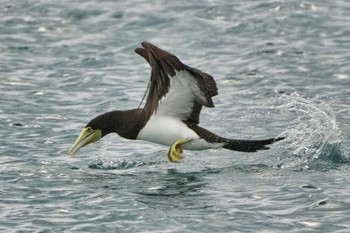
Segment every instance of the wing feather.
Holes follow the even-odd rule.
[[[190,121],[198,125],[199,122],[199,117],[202,106],[210,107],[214,107],[212,97],[218,94],[216,84],[212,76],[197,69],[188,66],[182,63],[175,55],[163,50],[148,42],[143,42],[142,44],[143,48],[138,48],[134,51],[144,58],[151,65],[151,74],[146,102],[143,111],[143,120],[148,121],[152,114],[156,114],[169,115],[180,118],[185,121]]]

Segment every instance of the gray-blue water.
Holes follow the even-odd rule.
[[[0,5],[0,130],[1,134],[0,147],[0,232],[266,232],[348,232],[350,227],[350,145],[350,0],[291,1],[273,0],[257,1],[141,1],[89,1],[1,0]],[[219,95],[214,98],[216,108],[202,110],[201,125],[221,135],[229,137],[253,139],[285,135],[287,139],[272,146],[270,150],[251,154],[225,150],[185,151],[186,158],[179,164],[168,163],[166,155],[168,148],[145,142],[122,139],[115,135],[110,135],[97,143],[85,147],[74,157],[68,156],[68,150],[84,126],[93,117],[109,110],[134,108],[138,106],[148,83],[150,71],[146,62],[133,51],[143,41],[149,41],[177,55],[184,63],[202,70],[214,76],[219,88]]]

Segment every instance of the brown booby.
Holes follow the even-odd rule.
[[[89,144],[97,141],[109,133],[116,133],[120,136],[128,139],[137,140],[142,140],[169,146],[168,157],[171,162],[176,162],[182,159],[183,149],[192,150],[202,150],[216,148],[223,148],[236,151],[247,152],[254,152],[261,150],[269,149],[268,145],[283,139],[283,137],[272,138],[261,140],[247,140],[231,139],[219,136],[199,126],[200,112],[203,106],[213,108],[214,104],[212,98],[218,94],[217,86],[212,76],[195,68],[186,65],[179,60],[175,55],[163,50],[148,42],[142,42],[142,48],[135,49],[135,52],[144,58],[149,64],[151,68],[151,75],[148,87],[148,95],[144,107],[129,110],[115,111],[108,112],[98,116],[90,121],[83,129],[79,137],[69,151],[70,154],[74,154],[81,148]]]

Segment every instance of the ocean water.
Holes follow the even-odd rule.
[[[257,1],[145,1],[141,0],[121,1],[89,1],[1,0],[0,5],[0,130],[1,134],[0,147],[0,232],[350,232],[350,125],[350,2],[346,0],[292,1],[273,0]],[[207,72],[215,78],[220,94],[214,98],[215,108],[202,110],[201,125],[220,135],[236,138],[254,139],[281,136],[288,137],[267,150],[256,153],[242,153],[225,150],[185,151],[185,158],[181,163],[173,164],[167,161],[167,147],[140,141],[131,141],[112,135],[84,148],[74,157],[68,156],[68,150],[86,123],[97,115],[110,110],[135,108],[139,105],[147,86],[150,70],[146,62],[133,51],[143,41],[149,41],[177,55],[184,63]]]

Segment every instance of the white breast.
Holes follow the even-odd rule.
[[[188,128],[186,124],[183,123],[180,119],[172,117],[166,116],[161,116],[153,115],[149,120],[143,129],[139,132],[137,139],[142,140],[148,141],[160,144],[169,146],[176,142],[179,139],[184,138],[195,139],[199,139],[199,136],[192,130]]]
[[[204,140],[205,139],[200,139],[198,135],[179,119],[174,117],[153,115],[149,120],[145,126],[139,133],[137,139],[147,141],[164,145],[170,146],[180,139],[185,138],[192,139],[192,141],[188,143],[184,144],[183,148],[189,150],[200,150],[223,147],[223,143],[210,143]]]

